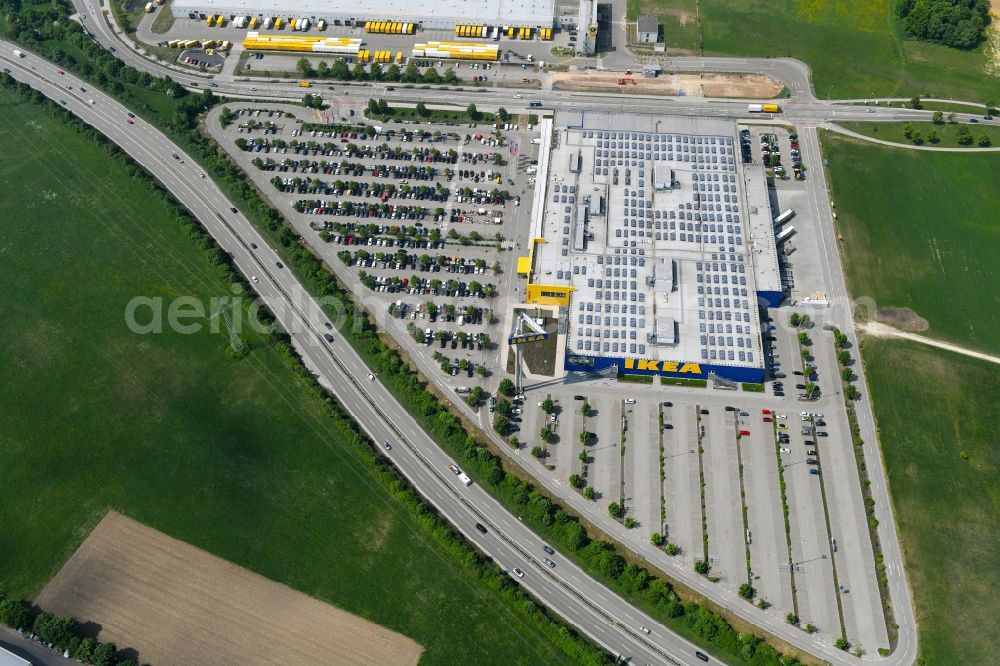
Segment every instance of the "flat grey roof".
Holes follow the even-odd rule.
[[[648,15],[639,15],[637,22],[637,32],[643,32],[658,33],[658,16]]]
[[[205,11],[253,15],[258,14],[293,17],[332,16],[352,17],[360,20],[379,19],[409,22],[455,19],[472,24],[504,24],[551,25],[554,15],[554,0],[438,0],[431,2],[420,0],[387,0],[368,6],[345,0],[174,0],[174,12]]]
[[[754,182],[754,199],[762,194],[755,183],[758,175],[766,198],[763,174],[743,172],[736,122],[724,119],[560,111],[555,117],[556,136],[546,179],[545,212],[535,232],[546,240],[536,247],[534,283],[573,286],[569,312],[567,352],[602,357],[630,357],[763,368],[757,295],[758,257],[767,257],[765,273],[770,274],[775,240],[755,226],[748,212],[747,178]],[[576,207],[589,206],[585,251],[576,250],[577,225],[583,221]],[[580,153],[582,161],[580,172],[570,172],[568,155]],[[763,201],[755,202],[770,226],[769,209]],[[770,242],[770,252],[761,254],[756,247]],[[600,215],[600,198],[605,200],[606,214]]]

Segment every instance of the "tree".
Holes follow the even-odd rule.
[[[844,637],[839,637],[835,642],[835,647],[841,650],[845,650],[845,651],[849,649],[850,645],[849,641]]]
[[[694,570],[698,573],[704,575],[709,572],[709,564],[707,560],[698,560],[694,562]]]
[[[433,84],[437,84],[440,80],[440,76],[436,68],[427,68],[423,73],[422,79],[424,83]]]
[[[806,628],[807,633],[811,634],[816,633],[817,629],[814,624],[808,623],[807,623]]]
[[[841,371],[841,377],[843,381],[850,381],[853,375],[852,369],[844,367]]]
[[[546,444],[550,443],[554,435],[553,431],[547,426],[541,428],[539,435],[541,440]]]
[[[629,516],[624,519],[624,524],[626,528],[631,529],[636,526],[637,523],[634,517]]]
[[[789,322],[791,326],[795,327],[799,326],[801,320],[800,315],[796,312],[792,312],[789,318]]]
[[[92,663],[95,666],[111,666],[115,663],[114,658],[118,648],[112,643],[98,643],[93,652]]]
[[[851,356],[849,352],[844,350],[837,352],[837,358],[839,363],[844,366],[848,365],[851,361]]]
[[[540,446],[536,446],[531,449],[531,455],[536,458],[540,459],[545,455],[543,450]]]
[[[494,421],[494,431],[502,436],[506,435],[510,426],[510,422],[507,416],[501,414],[496,417]]]
[[[407,65],[401,76],[401,81],[411,83],[416,82],[420,75],[417,65],[411,60]]]
[[[513,381],[508,378],[504,378],[500,383],[498,389],[501,394],[508,396],[513,396],[516,389]]]
[[[808,397],[811,397],[818,387],[814,382],[807,382],[804,389],[805,393]]]
[[[932,122],[935,124],[944,124],[944,115],[942,111],[934,111],[932,115]]]
[[[745,582],[740,585],[738,591],[739,595],[743,598],[749,601],[752,600],[755,595],[755,590],[749,582]]]
[[[588,430],[584,430],[580,432],[579,439],[580,443],[585,446],[589,443],[592,435]]]
[[[496,114],[497,118],[502,122],[506,122],[510,119],[510,115],[508,111],[503,107],[498,107]]]
[[[650,542],[654,545],[660,547],[665,543],[665,538],[662,534],[658,533],[653,533],[650,538]]]
[[[928,142],[933,144],[937,144],[940,140],[939,136],[936,130],[930,129],[927,133],[926,137]]]
[[[421,101],[416,104],[416,111],[419,116],[426,117],[430,114],[425,104]]]
[[[351,75],[347,63],[342,59],[338,59],[334,63],[330,73],[333,78],[339,80],[349,80]]]
[[[353,69],[351,75],[352,79],[356,81],[365,81],[368,77],[367,72],[365,68],[363,63],[358,62]]]
[[[609,513],[612,517],[616,518],[620,517],[621,513],[621,509],[620,505],[616,502],[613,501],[609,504],[608,509]]]
[[[304,78],[306,78],[314,75],[315,73],[310,63],[307,59],[303,57],[298,60],[296,64],[296,69],[300,75]]]
[[[480,114],[474,103],[470,103],[466,109],[466,113],[470,121],[474,121],[479,120]]]
[[[515,435],[511,435],[508,439],[507,442],[510,447],[517,450],[520,446],[520,442]]]
[[[445,72],[443,76],[443,80],[445,84],[452,85],[458,83],[458,78],[455,72],[452,68],[448,68]]]
[[[905,138],[910,139],[912,138],[914,131],[914,127],[912,123],[906,123],[903,129],[903,133]]]
[[[668,555],[673,556],[677,555],[679,551],[679,547],[673,543],[667,543],[666,547],[666,551]]]
[[[977,142],[980,147],[987,147],[991,146],[991,141],[990,136],[984,133],[978,137]]]
[[[974,48],[982,41],[985,29],[990,23],[990,3],[984,0],[899,0],[895,4],[896,14],[906,35],[927,41],[940,43],[953,48],[968,50]]]
[[[920,131],[915,129],[912,134],[911,139],[914,144],[920,145],[923,143],[923,139],[922,135]]]
[[[583,494],[585,498],[589,500],[593,500],[595,496],[595,492],[593,486],[589,486],[584,489]]]
[[[852,384],[844,388],[844,394],[847,399],[852,400],[856,400],[859,395],[858,389]]]
[[[797,336],[800,344],[807,344],[809,341],[809,334],[804,331],[800,331]]]
[[[587,401],[584,401],[581,406],[580,411],[581,415],[585,417],[589,416],[591,407]]]
[[[541,407],[546,414],[551,414],[554,410],[555,406],[554,402],[551,397],[551,395],[547,395],[545,399],[542,402]]]
[[[569,482],[572,487],[577,488],[582,488],[585,486],[585,482],[583,478],[578,474],[572,474],[569,478]]]
[[[378,81],[382,80],[383,76],[383,71],[380,63],[375,62],[370,67],[370,75],[373,80]]]
[[[957,131],[956,138],[957,136],[957,142],[961,145],[971,145],[973,142],[973,138],[970,131],[968,127],[963,125]]]
[[[792,612],[787,613],[785,618],[787,623],[793,625],[797,625],[799,622],[799,617]]]

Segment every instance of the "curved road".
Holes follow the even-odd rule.
[[[927,146],[909,144],[905,144],[884,140],[861,134],[845,128],[833,123],[824,123],[822,128],[847,136],[864,141],[896,148],[922,151],[937,152],[981,153],[986,152],[1000,152],[1000,146],[982,147],[949,147]]]
[[[539,538],[478,487],[464,488],[446,470],[447,458],[380,385],[354,379],[366,377],[368,370],[349,346],[337,337],[331,346],[323,342],[320,311],[289,273],[274,268],[275,256],[241,215],[226,213],[231,206],[210,180],[202,180],[191,159],[180,166],[168,156],[182,151],[138,117],[134,126],[124,125],[124,109],[110,98],[95,92],[96,107],[68,97],[56,84],[55,67],[32,55],[30,65],[9,55],[12,45],[3,42],[0,59],[13,66],[15,76],[55,98],[67,98],[69,109],[109,136],[148,169],[194,212],[247,275],[260,275],[259,292],[279,318],[308,363],[337,394],[351,413],[377,442],[387,438],[397,444],[390,455],[419,491],[471,540],[507,568],[518,566],[527,572],[523,583],[534,595],[614,653],[621,653],[649,663],[693,663],[694,646],[668,631],[568,563],[560,561],[554,571],[543,566]],[[692,71],[763,71],[789,85],[794,97],[783,102],[785,118],[805,124],[803,152],[815,164],[821,164],[814,125],[833,120],[928,120],[932,112],[907,109],[845,107],[814,99],[806,65],[793,60],[686,58],[670,60],[670,67]],[[898,648],[886,659],[870,654],[862,659],[893,665],[912,663],[916,656],[916,632],[908,585],[903,570],[891,507],[885,482],[870,407],[863,407],[859,415],[881,523],[878,531],[886,557],[895,622],[900,625]],[[95,0],[74,0],[86,30],[127,64],[155,75],[170,77],[187,86],[203,89],[211,79],[214,93],[265,99],[300,99],[302,91],[295,83],[253,82],[181,72],[146,59],[105,22]],[[551,109],[587,109],[731,117],[746,116],[746,101],[593,94],[537,91],[530,94]],[[707,580],[663,563],[643,543],[624,546],[648,559],[689,587],[726,607],[735,615],[830,663],[849,664],[859,660],[723,594]],[[346,89],[364,96],[377,93],[390,99],[438,101],[439,92],[419,88],[389,91],[378,85],[334,83],[329,88]],[[841,272],[827,198],[814,201],[823,231],[822,247],[830,272]],[[512,105],[512,91],[476,92],[477,103]],[[477,519],[492,528],[485,538],[470,528]],[[653,629],[648,638],[636,631],[641,625]],[[843,330],[853,332],[849,312]],[[261,250],[250,251],[251,238]],[[866,393],[863,377],[858,386]]]

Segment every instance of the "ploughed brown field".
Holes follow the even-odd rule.
[[[279,664],[417,664],[423,647],[407,637],[329,605],[158,532],[113,511],[104,518],[35,600],[42,610],[100,625],[98,639],[137,649],[140,663],[154,666],[204,664],[226,665]]]

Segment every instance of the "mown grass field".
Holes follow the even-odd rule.
[[[693,41],[687,25],[699,26],[705,54],[749,56],[792,56],[804,61],[811,66],[817,97],[862,98],[873,96],[910,96],[916,94],[981,102],[996,96],[1000,85],[1000,76],[986,74],[990,57],[985,46],[968,52],[903,38],[897,27],[890,0],[866,0],[862,2],[843,2],[835,0],[716,0],[700,3],[700,16],[694,0],[629,0],[628,13],[632,18],[641,13],[658,14],[676,22],[680,16],[687,22],[680,32],[672,31],[668,23],[665,38],[668,47],[689,50]]]
[[[904,128],[908,123],[918,132],[921,139],[919,145],[958,148],[979,148],[978,139],[984,135],[989,138],[992,146],[1000,146],[1000,125],[991,125],[985,122],[978,125],[967,125],[974,140],[970,146],[963,146],[958,143],[957,132],[961,124],[936,124],[929,122],[913,122],[909,123],[899,122],[884,123],[866,122],[840,122],[839,125],[854,132],[878,139],[914,146],[914,141],[905,137]],[[927,141],[930,131],[936,132],[938,142]]]
[[[881,146],[824,132],[822,149],[829,164],[827,171],[838,213],[837,230],[846,239],[841,249],[852,297],[871,297],[879,307],[909,307],[929,322],[927,335],[993,353],[1000,351],[1000,294],[994,286],[1000,283],[1000,207],[996,203],[996,183],[1000,181],[1000,160],[996,154],[931,153]]]
[[[1000,410],[1000,366],[898,340],[867,338],[861,351],[865,362],[902,545],[916,605],[921,655],[927,664],[989,664],[1000,647],[1000,517],[1000,461],[996,447],[1000,429],[994,415]],[[909,307],[929,321],[927,335],[995,353],[1000,349],[1000,298],[992,286],[1000,282],[1000,212],[995,204],[994,186],[1000,176],[1000,160],[993,154],[931,153],[884,147],[824,132],[823,148],[838,214],[837,229],[845,239],[841,249],[852,297],[872,297],[879,306]]]
[[[907,571],[916,604],[920,654],[926,664],[993,664],[1000,649],[1000,459],[995,442],[1000,441],[1000,425],[994,416],[1000,411],[1000,367],[914,343],[870,338],[863,343],[863,352],[874,404]]]
[[[7,286],[0,293],[0,367],[7,390],[0,392],[0,459],[4,490],[0,501],[0,589],[13,596],[35,595],[110,507],[174,537],[411,637],[426,648],[422,664],[568,662],[528,621],[447,554],[375,478],[349,440],[352,434],[308,393],[289,362],[260,335],[247,333],[251,354],[238,362],[226,352],[227,338],[221,333],[135,335],[125,326],[125,306],[132,297],[230,296],[230,285],[148,189],[76,131],[7,92],[0,92],[0,136],[6,157],[0,165],[0,238]]]

